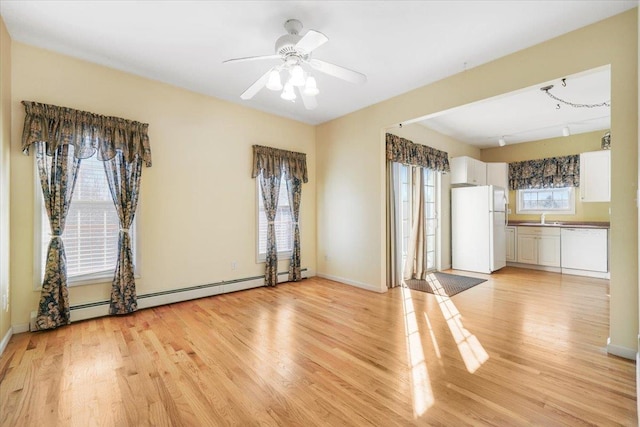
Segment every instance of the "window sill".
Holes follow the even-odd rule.
[[[89,285],[104,284],[111,284],[113,277],[113,273],[106,275],[97,275],[89,277],[73,278],[68,278],[68,288],[73,288],[73,287]],[[41,283],[40,285],[35,287],[34,291],[40,292],[42,289]],[[134,274],[134,279],[138,280],[142,277],[138,274]]]
[[[291,251],[287,252],[278,252],[277,257],[278,255],[278,261],[283,261],[281,260],[287,259],[291,257],[292,253]],[[265,263],[266,261],[266,254],[258,254],[257,263]]]

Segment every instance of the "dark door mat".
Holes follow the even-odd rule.
[[[428,273],[426,280],[413,279],[405,280],[405,286],[411,289],[440,295],[445,294],[450,297],[486,281],[486,279],[482,279],[439,272]]]

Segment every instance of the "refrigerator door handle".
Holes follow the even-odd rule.
[[[503,196],[504,205],[505,219],[505,226],[509,225],[508,224],[508,204],[506,196]]]

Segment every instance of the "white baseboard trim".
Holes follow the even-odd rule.
[[[506,265],[509,266],[521,268],[531,269],[545,271],[560,273],[562,272],[561,268],[559,267],[542,266],[540,265],[522,263],[512,262],[507,262]]]
[[[29,323],[26,323],[22,324],[12,325],[12,330],[13,334],[24,333],[22,332],[27,332],[30,330]]]
[[[636,353],[636,388],[637,396],[640,396],[640,351]],[[640,399],[636,399],[637,401],[637,413],[640,414]],[[640,335],[638,335],[638,339],[639,351],[640,349]]]
[[[175,289],[144,294],[137,296],[138,302],[138,309],[143,309],[222,294],[264,286],[264,277],[260,276],[247,278],[231,280],[179,289]],[[106,316],[109,315],[109,301],[97,301],[99,302],[77,305],[71,307],[71,322]],[[288,272],[280,272],[278,275],[278,283],[286,282],[288,279]],[[307,269],[303,269],[302,274],[303,278],[311,277],[310,273]]]
[[[607,343],[607,353],[624,358],[632,360],[636,360],[637,354],[636,350],[629,348],[613,344],[610,343],[610,338],[608,338]]]
[[[13,334],[13,328],[9,327],[5,335],[0,342],[0,356],[2,355],[9,342],[10,339]]]
[[[610,272],[601,272],[593,271],[581,270],[562,268],[561,270],[562,274],[580,276],[592,277],[597,278],[606,279],[610,279]]]
[[[383,293],[387,290],[382,290],[372,285],[340,277],[326,274],[322,273],[317,273],[317,276],[323,278],[353,286],[370,291],[378,293]]]

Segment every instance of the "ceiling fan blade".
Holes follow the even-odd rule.
[[[304,51],[306,54],[311,53],[315,49],[326,43],[328,41],[328,37],[321,33],[317,31],[313,30],[309,30],[298,42],[295,47],[298,50]]]
[[[236,58],[223,61],[223,63],[232,63],[237,62],[252,61],[256,60],[273,59],[281,59],[281,57],[278,53],[273,55],[269,55],[257,56],[248,57]]]
[[[351,82],[361,84],[366,82],[368,78],[364,74],[333,64],[323,61],[315,59],[311,59],[309,63],[310,66],[319,71],[332,76]]]
[[[317,106],[317,101],[315,96],[304,95],[304,91],[302,87],[297,87],[298,92],[302,100],[304,105],[307,110],[313,110],[318,107]]]
[[[257,80],[247,89],[240,95],[241,99],[246,100],[250,99],[265,86],[268,80],[270,72],[276,67],[272,67],[263,75]]]

